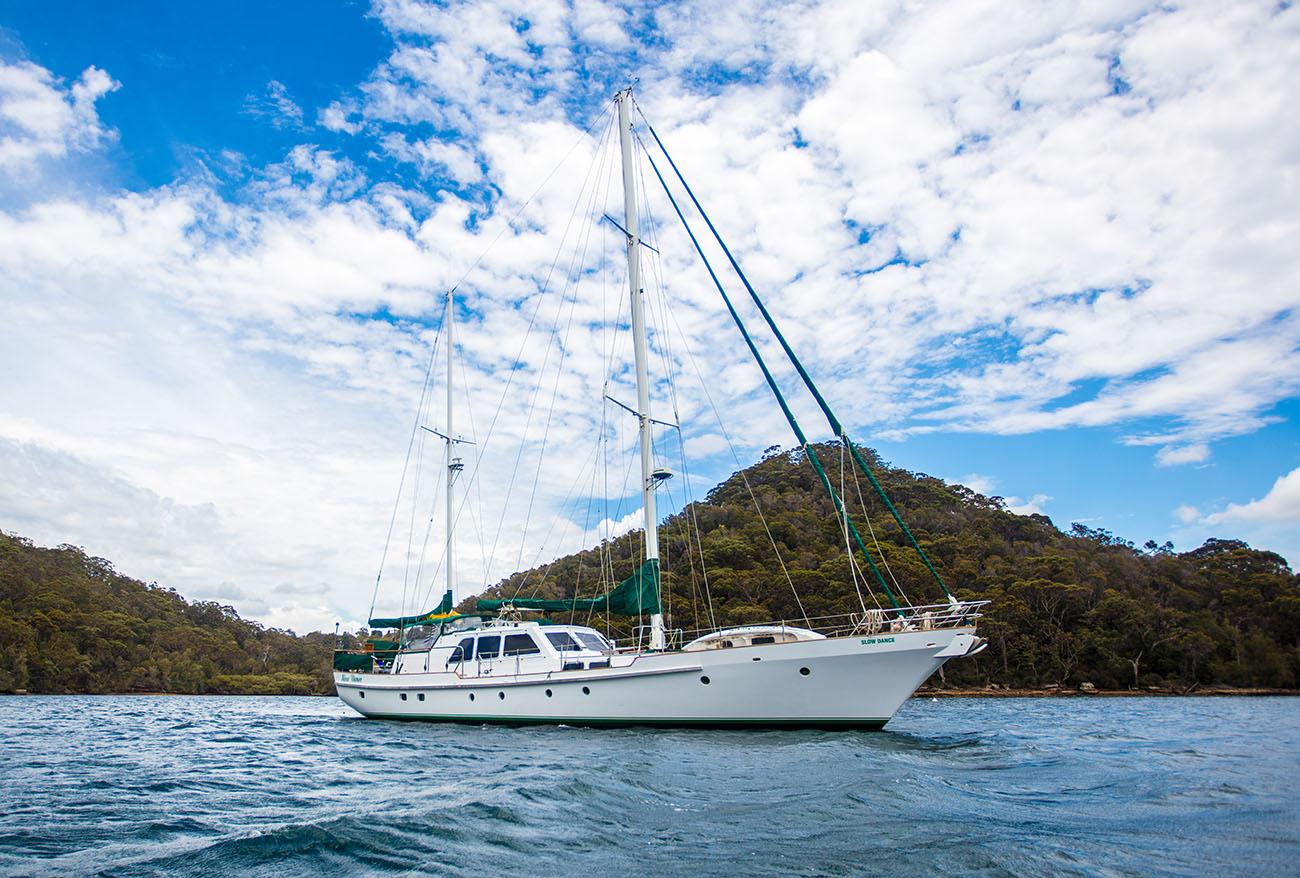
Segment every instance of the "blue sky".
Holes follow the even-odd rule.
[[[323,106],[364,78],[393,46],[366,3],[247,3],[208,8],[150,1],[134,5],[129,14],[101,3],[17,4],[6,10],[4,23],[11,53],[29,58],[62,77],[73,80],[88,66],[102,67],[123,83],[138,83],[141,87],[120,89],[100,107],[100,119],[118,133],[110,167],[120,185],[137,191],[161,186],[194,171],[194,163],[230,151],[241,153],[254,168],[276,161],[304,138],[304,130],[288,121],[268,125],[268,116],[250,112],[253,104],[266,113],[273,112],[267,83],[280,82],[291,100],[308,107]],[[317,128],[307,139],[323,139],[333,149],[350,150],[353,140]]]
[[[607,365],[600,355],[599,310],[617,302],[585,285],[538,297],[615,87],[637,77],[639,99],[855,435],[896,464],[1007,498],[1009,507],[1191,549],[1210,536],[1237,537],[1300,559],[1300,272],[1297,268],[1300,132],[1285,99],[1300,70],[1297,11],[1270,3],[1160,5],[1122,2],[1016,13],[975,3],[624,4],[595,1],[392,3],[134,4],[129,16],[98,3],[10,4],[0,15],[0,364],[11,377],[0,390],[0,526],[46,543],[72,542],[116,560],[122,569],[277,624],[306,628],[359,620],[367,607],[424,364],[440,319],[439,292],[465,276],[465,377],[476,412],[491,411],[519,344],[528,352],[521,385],[548,384],[557,361],[525,337],[520,316],[541,300],[545,320],[579,304],[561,409],[539,482],[539,509],[572,509],[577,462],[551,464],[557,441],[583,459]],[[736,467],[681,352],[690,347],[714,376],[741,459],[790,440],[683,238],[664,229],[661,289],[682,321],[678,358],[695,496]],[[508,572],[519,558],[543,560],[636,521],[635,502],[624,496],[603,525],[572,519],[543,539],[536,528],[499,537],[499,558],[468,546],[459,592]],[[493,459],[543,461],[537,434],[498,437]],[[477,525],[518,516],[487,501]],[[505,495],[486,467],[474,492]],[[825,432],[806,402],[798,409],[809,432]]]

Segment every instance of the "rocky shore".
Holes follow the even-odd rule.
[[[1085,683],[1077,687],[1050,686],[1031,689],[1017,689],[1003,688],[996,685],[980,688],[939,688],[923,687],[917,691],[916,696],[941,698],[1008,697],[1174,697],[1189,696],[1291,696],[1300,695],[1299,689],[1239,688],[1220,686],[1192,687],[1186,690],[1155,687],[1139,689],[1104,690]]]

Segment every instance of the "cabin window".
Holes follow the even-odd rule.
[[[532,654],[539,653],[540,649],[535,642],[530,634],[523,633],[505,635],[503,654],[506,656]]]
[[[609,649],[609,644],[599,635],[592,632],[575,632],[575,635],[586,648],[597,651],[604,651]]]
[[[400,694],[400,698],[403,702],[404,701],[408,700],[408,696],[407,693],[402,693]]]
[[[752,645],[772,644],[775,643],[775,636],[771,635],[765,635],[761,636],[754,636],[751,640]]]
[[[474,657],[474,638],[470,637],[462,639],[458,645],[452,651],[447,662],[448,667],[462,663],[472,661]]]
[[[364,691],[360,691],[359,694],[360,698],[364,699],[366,697],[366,693]]]
[[[418,693],[417,696],[418,701],[424,702],[425,698],[425,694],[423,693]]]
[[[581,645],[567,632],[546,632],[546,637],[555,648],[560,652],[569,651],[577,651],[582,649]]]
[[[497,635],[478,637],[477,654],[479,659],[492,659],[497,657],[500,653],[501,637]]]

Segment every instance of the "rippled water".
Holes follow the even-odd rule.
[[[1300,870],[1300,769],[1300,698],[913,700],[887,728],[877,733],[671,731],[472,727],[362,720],[333,699],[181,697],[0,697],[0,875],[308,875],[341,874],[554,875],[1069,874],[1297,874]]]

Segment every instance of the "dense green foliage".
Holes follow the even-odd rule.
[[[1090,683],[1102,688],[1167,687],[1184,690],[1195,685],[1295,688],[1300,674],[1300,582],[1281,557],[1234,540],[1209,540],[1202,547],[1180,554],[1149,541],[1142,550],[1106,531],[1075,525],[1065,534],[1045,516],[1010,514],[1002,501],[932,477],[891,468],[863,448],[879,478],[951,589],[960,597],[992,600],[980,629],[991,645],[978,657],[948,664],[944,681],[947,685],[1025,687]],[[849,612],[859,607],[842,532],[833,509],[801,452],[770,453],[761,462],[729,478],[700,502],[668,520],[660,532],[670,625],[683,629],[818,617]],[[640,533],[635,531],[599,547],[511,577],[491,591],[499,595],[588,596],[629,574],[639,561]],[[885,509],[872,495],[864,479],[857,487],[848,462],[842,474],[858,528],[869,542],[874,531],[892,572],[913,604],[938,602],[941,593]],[[841,483],[841,448],[834,444],[816,447],[833,481]],[[595,616],[590,622],[627,637],[627,623]]]
[[[266,628],[239,617],[232,608],[209,602],[187,602],[174,591],[134,580],[115,572],[109,561],[88,556],[77,547],[40,548],[19,537],[0,532],[0,692],[24,689],[34,692],[141,692],[243,694],[325,694],[334,691],[329,667],[335,636],[317,633],[298,638],[292,632]]]
[[[1012,515],[1000,499],[886,465],[865,449],[873,468],[950,587],[961,597],[992,600],[980,628],[990,648],[946,667],[946,685],[1024,687],[1092,683],[1101,688],[1165,687],[1183,690],[1199,684],[1295,689],[1300,679],[1300,582],[1281,557],[1234,540],[1213,540],[1185,554],[1149,541],[1141,550],[1105,531],[1075,525],[1065,534],[1046,517]],[[189,603],[172,590],[130,579],[75,547],[40,548],[17,536],[0,533],[0,691],[24,689],[35,692],[322,693],[333,691],[329,665],[335,637],[320,632],[301,637],[241,619],[232,608],[209,602]],[[860,607],[836,514],[801,452],[773,453],[711,490],[707,499],[668,519],[660,533],[670,627],[688,629],[844,614]],[[511,577],[488,592],[499,596],[590,597],[631,574],[640,561],[641,534],[635,531],[598,547]],[[914,604],[938,602],[939,590],[886,511],[845,467],[842,474],[859,529],[869,541],[875,533],[891,572]],[[582,615],[578,618],[625,638],[633,633],[630,621]],[[833,480],[841,481],[839,447],[817,446]]]

